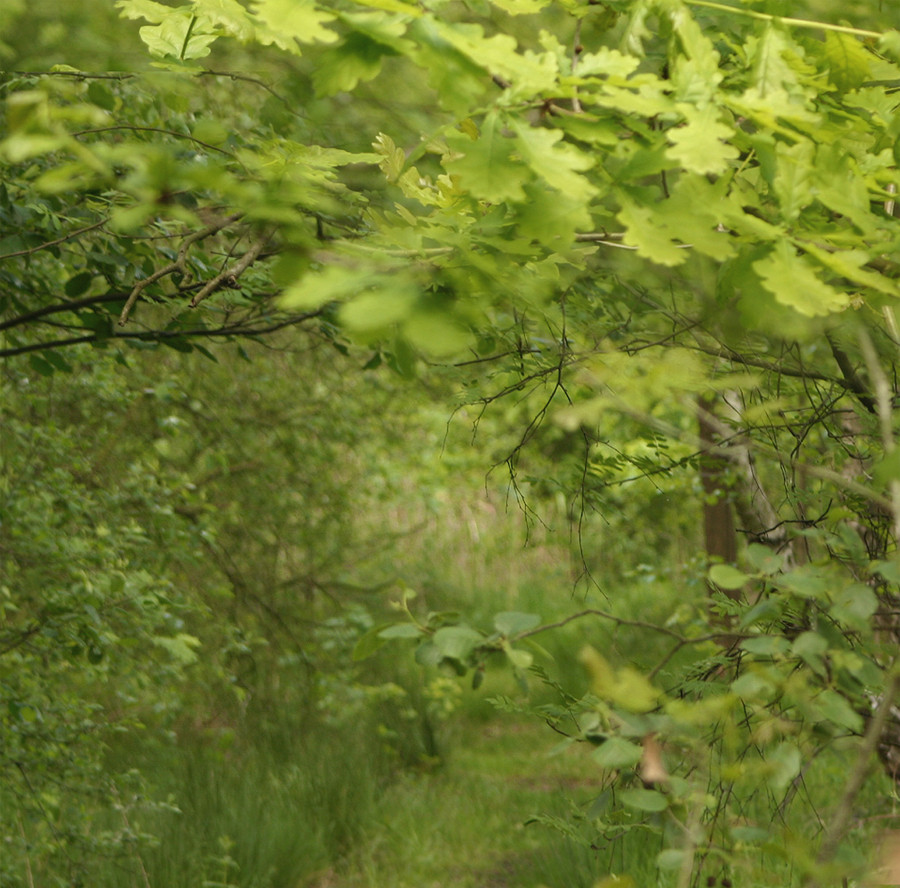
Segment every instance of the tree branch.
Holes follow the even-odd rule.
[[[91,224],[52,241],[46,242],[36,246],[4,254],[0,254],[0,261],[21,256],[29,255],[73,239],[81,235],[101,227],[109,221],[107,217],[95,223]]]
[[[199,303],[207,298],[224,285],[233,286],[240,276],[259,256],[273,235],[269,234],[258,239],[234,265],[224,270],[205,284],[199,292],[195,294],[190,303],[190,308],[196,308]]]
[[[20,356],[25,354],[67,347],[80,344],[99,344],[111,342],[132,340],[148,342],[156,342],[175,341],[187,338],[208,338],[251,337],[268,335],[287,327],[296,326],[323,315],[326,309],[322,308],[299,315],[293,315],[266,323],[241,321],[231,325],[226,325],[216,328],[197,328],[181,330],[154,330],[105,334],[97,333],[65,339],[60,339],[0,349],[0,359]]]
[[[131,311],[144,289],[161,278],[177,272],[188,275],[185,263],[188,251],[193,244],[219,232],[241,218],[244,213],[235,213],[185,237],[180,246],[175,260],[136,283],[126,301],[118,321],[119,326],[124,326],[127,322]]]

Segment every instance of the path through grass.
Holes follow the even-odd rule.
[[[539,824],[525,825],[536,814],[564,814],[573,800],[587,802],[600,791],[600,771],[583,748],[571,748],[561,755],[550,755],[555,743],[554,735],[542,725],[500,717],[488,723],[458,726],[446,762],[430,772],[407,774],[385,792],[377,824],[367,832],[342,872],[323,873],[320,888],[384,888],[496,888],[545,885],[571,888],[593,885],[594,874],[586,856],[553,830]],[[566,882],[548,882],[560,867],[566,870]]]

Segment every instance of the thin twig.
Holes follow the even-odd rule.
[[[187,140],[195,143],[209,150],[218,152],[230,157],[234,156],[231,152],[203,141],[189,134],[163,128],[148,126],[117,124],[110,126],[86,129],[70,133],[75,137],[93,134],[98,134],[120,130],[157,133]]]
[[[0,261],[20,256],[29,255],[73,239],[81,235],[101,227],[108,222],[108,218],[105,218],[100,221],[77,230],[52,241],[42,243],[36,246],[4,254],[0,254]]]
[[[232,286],[243,273],[259,256],[273,235],[269,234],[258,239],[235,264],[221,272],[205,284],[202,289],[195,294],[190,303],[190,307],[194,308],[201,302],[207,298],[224,285]]]
[[[721,633],[695,637],[687,637],[667,627],[649,622],[618,617],[601,609],[589,608],[570,615],[558,621],[546,624],[518,633],[510,638],[510,641],[516,641],[548,631],[562,627],[575,620],[581,619],[587,616],[599,616],[620,625],[646,629],[666,635],[674,639],[678,642],[679,647],[690,644],[696,644],[715,639],[719,637]]]
[[[583,50],[581,43],[581,35],[583,18],[579,17],[576,22],[573,40],[571,67],[573,76],[575,75],[580,55]],[[581,114],[583,110],[577,90],[577,86],[573,91],[572,104],[572,111],[577,114]]]
[[[866,38],[879,39],[883,36],[880,32],[847,26],[791,17],[781,16],[742,9],[709,0],[686,0],[687,5],[707,8],[730,13],[759,20],[798,28],[822,30],[853,35]]]
[[[235,213],[185,237],[180,246],[175,260],[169,264],[157,270],[147,277],[137,282],[133,288],[123,308],[118,321],[119,327],[126,324],[131,311],[144,289],[161,278],[176,272],[187,274],[185,263],[188,251],[193,244],[206,238],[224,229],[242,217],[243,213]]]
[[[312,311],[265,322],[264,318],[258,319],[255,323],[251,320],[243,320],[216,328],[198,328],[179,330],[149,330],[108,334],[102,333],[47,341],[0,349],[0,359],[19,356],[30,353],[57,349],[79,344],[112,342],[131,340],[147,342],[161,342],[192,338],[206,338],[210,339],[239,337],[254,338],[274,333],[287,327],[296,326],[314,318],[321,317],[325,310],[321,308]]]

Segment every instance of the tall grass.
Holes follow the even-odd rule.
[[[283,719],[280,732],[246,733],[226,752],[190,735],[168,749],[157,749],[141,768],[154,784],[155,800],[168,803],[132,817],[132,829],[156,837],[152,846],[136,847],[126,883],[119,867],[97,873],[94,885],[121,888],[124,884],[153,888],[218,888],[231,885],[246,888],[293,888],[338,865],[352,852],[375,817],[379,799],[391,775],[395,757],[389,749],[379,745],[373,725],[331,729]]]

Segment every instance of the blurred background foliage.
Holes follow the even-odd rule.
[[[404,590],[414,589],[413,613],[464,612],[473,625],[488,625],[497,611],[533,612],[549,623],[591,605],[648,623],[687,626],[704,620],[702,489],[688,450],[616,413],[599,411],[592,441],[563,423],[532,423],[546,402],[549,382],[495,398],[516,383],[516,374],[441,367],[415,378],[396,351],[349,347],[324,317],[305,329],[215,349],[215,354],[139,341],[121,349],[74,346],[56,367],[27,354],[3,362],[0,467],[0,817],[2,885],[257,886],[418,885],[438,871],[451,885],[587,885],[640,860],[649,881],[660,842],[616,822],[600,848],[592,825],[610,794],[592,760],[538,757],[556,740],[523,725],[498,729],[496,712],[570,703],[589,688],[576,654],[587,641],[617,662],[648,668],[666,653],[665,639],[626,624],[575,622],[545,641],[527,705],[521,687],[491,661],[480,693],[458,676],[417,667],[408,648],[385,647],[369,660],[352,658],[360,636],[396,615]],[[250,71],[254,80],[209,77],[201,100],[161,84],[156,94],[134,94],[125,81],[95,88],[95,96],[140,107],[147,125],[161,126],[176,106],[192,124],[221,121],[235,144],[246,134],[281,134],[365,152],[379,129],[413,137],[434,125],[433,95],[425,83],[410,84],[389,59],[380,79],[349,94],[316,92],[313,62],[219,42],[207,67]],[[7,0],[0,8],[0,65],[13,77],[63,64],[93,72],[146,70],[150,64],[134,23],[120,20],[111,3]],[[839,19],[870,28],[896,24],[886,3],[764,0],[744,5],[771,13]],[[841,781],[840,758],[825,760],[825,779],[807,793],[808,822]],[[40,256],[27,264],[27,273],[48,289],[65,285],[65,260]],[[873,780],[871,817],[886,815],[896,792]],[[29,217],[10,212],[5,236],[28,235]],[[770,860],[747,884],[775,884]],[[476,14],[510,23],[496,8],[472,2]],[[778,878],[791,879],[790,854],[781,856]],[[346,181],[351,191],[370,174],[355,170]],[[483,809],[474,815],[467,794],[476,794]],[[505,833],[537,814],[541,823]]]

